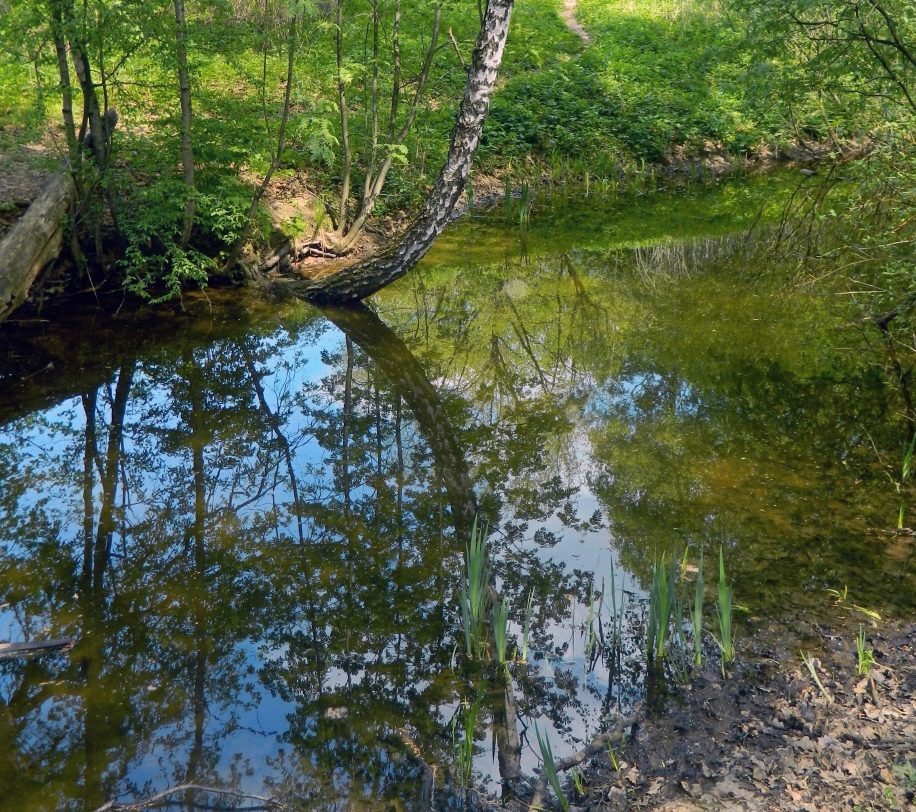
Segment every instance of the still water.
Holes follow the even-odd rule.
[[[721,546],[734,587],[739,651],[760,627],[790,629],[801,613],[827,616],[836,610],[827,589],[849,589],[849,600],[883,614],[914,616],[916,569],[910,541],[892,533],[903,494],[895,486],[908,429],[903,398],[879,337],[852,323],[841,296],[801,286],[772,264],[772,227],[792,181],[768,178],[664,195],[543,200],[526,230],[500,213],[482,214],[453,226],[417,271],[375,298],[368,309],[323,311],[233,291],[186,297],[182,307],[106,315],[99,311],[61,314],[48,323],[6,324],[0,339],[0,641],[72,636],[77,646],[65,654],[0,663],[0,810],[87,810],[188,782],[280,799],[292,809],[424,809],[457,804],[456,749],[476,700],[474,784],[496,794],[538,764],[535,721],[559,757],[580,747],[643,698],[645,591],[652,560],[663,553],[715,561]],[[520,654],[525,605],[533,596],[528,665],[512,664],[511,689],[466,658],[458,600],[464,545],[476,514],[486,521],[497,589],[511,602],[510,647]],[[180,792],[170,802],[250,809],[258,800]],[[706,617],[713,628],[714,573],[709,568]],[[615,599],[623,641],[611,646]]]

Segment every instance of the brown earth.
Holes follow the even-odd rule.
[[[664,810],[670,812],[781,810],[788,812],[871,812],[916,809],[916,624],[883,624],[866,632],[877,663],[866,677],[856,674],[855,625],[830,628],[811,623],[801,636],[775,627],[756,641],[754,658],[736,664],[725,679],[716,671],[705,672],[677,690],[661,713],[643,715],[617,757],[619,770],[614,768],[607,753],[592,759],[582,772],[585,794],[569,798],[572,810]],[[820,640],[820,649],[810,661],[824,689],[819,688],[794,645],[799,639]],[[514,801],[518,811],[529,807]]]

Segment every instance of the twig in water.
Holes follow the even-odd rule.
[[[261,802],[265,808],[281,810],[288,808],[274,799],[230,789],[212,787],[189,783],[175,786],[142,800],[126,803],[120,803],[114,799],[108,801],[94,812],[123,812],[148,808],[158,804],[168,797],[177,793],[190,791],[229,796],[241,800],[252,800]]]

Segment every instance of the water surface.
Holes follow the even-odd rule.
[[[229,292],[187,297],[182,307],[119,314],[73,313],[50,322],[6,325],[0,336],[0,640],[73,636],[77,647],[63,655],[0,664],[0,810],[93,810],[114,796],[135,797],[188,781],[281,798],[292,808],[424,808],[424,764],[436,767],[435,806],[458,803],[451,770],[467,707],[483,694],[477,727],[476,782],[499,793],[501,776],[537,765],[533,723],[548,733],[558,755],[575,750],[645,695],[642,632],[648,571],[658,554],[725,556],[739,604],[739,644],[762,626],[790,629],[801,612],[824,617],[837,610],[827,589],[849,589],[849,600],[884,614],[915,615],[912,542],[892,533],[902,498],[894,484],[908,431],[903,394],[876,335],[855,328],[830,290],[804,291],[773,266],[769,226],[792,184],[768,177],[663,195],[543,200],[524,231],[499,212],[477,215],[450,230],[418,270],[374,299],[371,310],[326,311]],[[514,665],[511,694],[466,661],[457,600],[464,544],[477,511],[488,524],[498,590],[511,600],[513,645],[529,593],[535,608],[528,666]],[[618,601],[626,604],[622,647],[590,645],[589,622],[607,645],[612,564]]]

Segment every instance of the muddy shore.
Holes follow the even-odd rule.
[[[578,794],[567,776],[563,780],[571,810],[664,810],[672,812],[779,810],[813,812],[836,810],[867,812],[916,809],[916,623],[885,622],[865,628],[876,662],[867,676],[857,674],[856,625],[850,621],[829,627],[805,621],[791,630],[772,628],[747,645],[751,650],[723,675],[712,666],[684,685],[671,687],[663,707],[652,712],[642,709],[622,748],[616,750],[616,768],[606,751],[588,760],[580,771],[584,793]],[[803,660],[800,645],[812,645],[810,662],[823,686],[819,688]],[[508,805],[516,812],[531,808],[515,799]],[[557,803],[550,793],[548,803]]]

